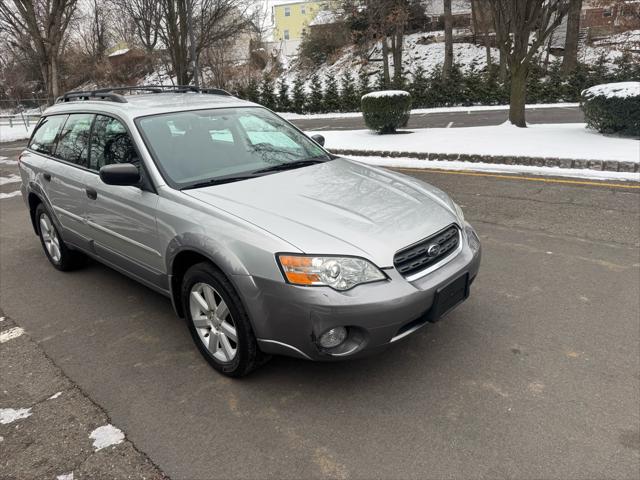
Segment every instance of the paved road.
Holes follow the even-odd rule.
[[[504,123],[509,116],[507,110],[497,111],[493,110],[485,111],[477,111],[473,110],[468,112],[458,112],[415,114],[411,116],[408,128],[448,128],[497,125]],[[527,121],[532,124],[541,123],[577,123],[585,121],[581,110],[576,107],[561,107],[559,108],[531,108],[527,110]],[[329,130],[345,130],[362,129],[366,128],[361,116],[351,118],[292,120],[301,129],[310,131]]]
[[[173,479],[230,478],[636,478],[640,463],[640,329],[640,192],[636,189],[528,180],[524,178],[427,172],[408,172],[449,191],[477,227],[484,246],[483,265],[470,299],[440,324],[431,325],[376,358],[327,365],[278,357],[246,379],[235,381],[219,376],[200,358],[183,323],[174,317],[168,300],[97,263],[70,274],[57,273],[45,260],[20,198],[0,199],[0,254],[1,308],[39,343],[53,361],[96,402],[139,449]]]

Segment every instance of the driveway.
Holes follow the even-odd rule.
[[[42,347],[51,360],[97,404],[136,447],[173,479],[290,478],[636,478],[640,467],[640,247],[640,190],[628,186],[499,175],[408,171],[451,193],[477,228],[484,246],[483,264],[469,300],[438,324],[430,325],[376,357],[341,363],[323,364],[278,357],[244,380],[230,380],[215,373],[197,353],[183,322],[174,316],[168,300],[95,262],[69,275],[56,271],[47,263],[20,197],[0,199],[0,307]],[[0,173],[5,178],[15,166],[4,164]],[[16,187],[2,185],[0,193]]]

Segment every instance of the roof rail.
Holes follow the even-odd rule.
[[[194,93],[233,96],[225,90],[216,88],[203,88],[187,85],[151,85],[149,86],[130,86],[105,88],[88,91],[76,91],[68,92],[57,98],[55,103],[60,103],[74,101],[80,101],[97,100],[110,101],[118,103],[128,103],[126,97],[115,92],[127,92],[162,93],[186,93],[190,92]]]

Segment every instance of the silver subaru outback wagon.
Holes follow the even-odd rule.
[[[416,179],[333,155],[324,149],[321,136],[309,137],[267,109],[217,90],[201,90],[191,87],[155,88],[113,89],[65,94],[43,115],[19,161],[23,194],[34,229],[52,266],[63,271],[77,267],[88,255],[170,298],[177,314],[185,319],[198,349],[216,370],[230,376],[244,376],[274,353],[312,360],[335,360],[353,358],[380,351],[447,313],[467,298],[480,266],[481,242],[459,208],[445,193]]]

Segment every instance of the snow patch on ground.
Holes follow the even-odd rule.
[[[640,173],[597,171],[586,169],[567,169],[551,167],[540,167],[516,165],[508,165],[481,163],[475,163],[455,161],[444,161],[422,160],[411,158],[394,158],[367,156],[350,156],[346,157],[365,164],[384,167],[407,168],[415,169],[436,170],[469,171],[495,173],[523,173],[533,175],[578,178],[584,178],[595,180],[640,181]]]
[[[0,186],[3,185],[13,183],[17,183],[21,181],[21,177],[15,174],[11,174],[7,177],[0,177]]]
[[[520,128],[507,124],[497,126],[471,127],[448,129],[444,128],[414,129],[411,133],[392,135],[382,135],[366,130],[344,131],[322,131],[327,149],[355,149],[369,151],[380,151],[422,153],[465,154],[597,160],[612,160],[634,162],[640,162],[640,140],[603,135],[586,128],[585,124],[548,124],[532,125],[527,128]]]
[[[96,428],[91,433],[89,437],[94,440],[93,445],[96,450],[97,451],[110,446],[118,444],[123,442],[125,437],[123,432],[119,429],[110,424]]]
[[[606,98],[623,98],[636,97],[640,96],[640,82],[620,82],[616,83],[597,85],[583,91],[582,95],[588,98],[602,96]]]
[[[0,408],[0,424],[8,424],[18,420],[26,418],[32,415],[31,408],[23,408],[19,409],[7,408]]]
[[[62,392],[61,391],[56,393],[47,399],[51,400],[55,399],[62,395]]]
[[[6,157],[0,156],[0,165],[4,164],[7,165],[17,165],[18,162],[14,160],[10,160]]]
[[[73,472],[70,472],[70,473],[59,475],[56,476],[56,480],[74,480],[74,476]]]
[[[7,330],[0,332],[0,343],[4,343],[21,336],[24,334],[24,330],[20,327],[14,327]]]
[[[5,142],[9,142],[18,140],[27,139],[31,136],[34,126],[27,128],[23,125],[21,126],[15,126],[11,127],[7,126],[0,126],[0,143]]]
[[[9,193],[6,193],[0,192],[0,200],[2,199],[11,198],[17,196],[21,194],[21,191],[17,190]]]

